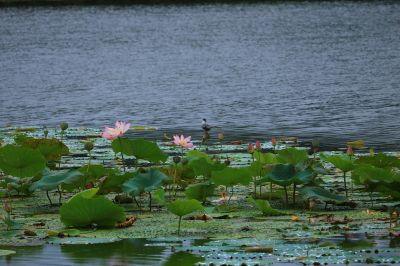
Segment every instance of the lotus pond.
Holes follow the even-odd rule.
[[[99,129],[83,128],[69,128],[65,122],[58,128],[0,128],[0,198],[2,202],[0,230],[0,265],[63,265],[80,264],[103,265],[361,265],[369,264],[400,265],[400,227],[398,223],[400,207],[400,158],[397,152],[374,153],[361,139],[340,144],[337,151],[322,151],[318,139],[309,144],[290,137],[274,137],[248,144],[239,140],[227,141],[222,133],[211,131],[198,140],[178,135],[166,135],[154,128],[133,126],[119,121],[114,128]]]

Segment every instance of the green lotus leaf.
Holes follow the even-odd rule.
[[[38,174],[44,170],[46,166],[46,160],[38,150],[33,150],[33,149],[9,144],[1,148],[0,149],[0,169],[6,174],[21,178],[26,177],[30,177],[34,176]]]
[[[294,184],[299,185],[303,184],[307,184],[311,182],[313,178],[314,174],[314,171],[310,168],[308,168],[304,170],[299,172],[296,172],[295,177],[294,175],[293,180]]]
[[[373,156],[363,156],[356,160],[355,164],[366,164],[374,166],[379,168],[394,167],[400,168],[400,159],[395,156],[392,156],[381,153],[380,153]]]
[[[342,154],[343,155],[335,155],[327,156],[323,154],[321,154],[321,159],[332,164],[337,168],[343,171],[343,172],[347,172],[353,170],[355,166],[350,156]]]
[[[233,186],[238,184],[247,185],[251,182],[251,173],[249,169],[243,168],[237,168],[227,167],[222,170],[214,171],[212,171],[211,179],[216,185]]]
[[[279,150],[277,159],[278,157],[279,162],[284,163],[286,163],[292,165],[296,165],[302,163],[303,163],[308,159],[308,155],[306,150],[302,149],[290,148],[286,148],[288,149]]]
[[[127,193],[132,196],[136,196],[141,194],[144,192],[150,192],[158,188],[162,185],[164,181],[165,181],[171,178],[156,169],[151,169],[145,173],[139,173],[134,177],[123,183],[122,187],[122,191]]]
[[[268,177],[271,182],[281,186],[288,186],[292,184],[293,184],[295,175],[296,175],[296,170],[294,166],[292,165],[282,164],[278,164],[273,167],[271,172],[267,174]]]
[[[48,173],[41,178],[40,180],[35,182],[31,185],[30,190],[33,191],[37,189],[49,191],[55,189],[59,186],[63,184],[71,184],[75,183],[79,180],[82,175],[82,174],[79,170],[73,169],[69,169],[71,170],[65,170],[56,172],[52,172]]]
[[[107,194],[111,192],[115,192],[118,193],[122,192],[122,184],[124,183],[135,176],[135,173],[131,173],[129,172],[122,174],[118,174],[114,172],[110,172],[104,180],[100,185],[99,188],[100,188],[98,194]]]
[[[211,163],[210,161],[202,157],[190,161],[189,165],[193,170],[196,176],[202,176],[208,178],[210,178],[213,170],[214,171],[221,170],[226,167],[224,164]]]
[[[111,243],[121,241],[121,239],[119,238],[111,238],[91,237],[71,237],[61,238],[57,237],[55,238],[50,238],[48,241],[49,244],[71,245],[81,245],[100,244]]]
[[[259,199],[255,200],[254,198],[250,197],[246,199],[248,200],[248,202],[255,206],[257,209],[261,211],[264,216],[278,216],[284,214],[279,211],[275,209],[272,208],[270,204],[267,200],[261,200]]]
[[[185,195],[190,199],[194,199],[198,200],[202,202],[206,201],[207,197],[213,196],[214,195],[215,185],[209,182],[204,182],[206,183],[201,183],[190,185],[190,186],[186,188]]]
[[[270,153],[262,153],[261,151],[257,151],[256,149],[252,155],[255,160],[258,161],[263,164],[275,164],[279,163],[278,157],[276,154]]]
[[[320,187],[304,187],[300,189],[300,195],[305,199],[315,198],[325,202],[328,201],[332,201],[338,203],[340,203],[346,201],[346,197],[340,195],[334,194]]]
[[[170,203],[166,204],[166,208],[172,213],[180,217],[187,215],[196,211],[204,211],[204,209],[200,202],[194,199],[185,199],[183,200],[176,200]]]
[[[211,163],[212,161],[210,157],[205,153],[198,150],[191,150],[187,152],[187,157],[189,160],[190,162],[192,159],[196,159],[203,158],[207,160],[207,162]]]
[[[3,256],[7,256],[15,254],[16,252],[12,250],[4,250],[0,249],[0,257]]]
[[[385,183],[400,182],[400,173],[394,171],[390,168],[379,168],[372,165],[362,165],[358,167],[352,172],[352,176],[356,177],[359,182],[363,184],[367,182],[378,183]]]
[[[51,161],[60,160],[61,156],[69,154],[69,149],[64,143],[59,140],[54,138],[50,139],[45,138],[35,139],[37,138],[28,137],[24,135],[19,135],[15,138],[15,142],[21,146],[34,149],[39,150],[41,154],[45,157],[47,161]]]
[[[165,193],[164,189],[160,188],[158,189],[153,192],[153,198],[161,204],[165,204]]]
[[[124,209],[122,207],[115,205],[112,201],[105,197],[96,195],[98,188],[88,189],[75,195],[60,207],[60,220],[68,227],[85,227],[95,225],[99,227],[114,227],[116,223],[125,221]]]
[[[123,138],[115,139],[112,143],[112,148],[114,152],[121,152],[126,155],[131,156],[135,156],[135,158],[140,159],[146,160],[154,163],[165,162],[169,157],[160,149],[156,143],[142,139],[132,139],[134,140]]]

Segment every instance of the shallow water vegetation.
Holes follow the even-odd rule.
[[[92,152],[88,156],[87,152],[71,154],[78,148],[68,146],[69,136],[63,132],[63,140],[17,135],[14,142],[0,147],[0,197],[7,197],[18,202],[18,212],[12,215],[26,230],[34,232],[41,236],[48,235],[44,228],[32,225],[43,223],[60,234],[67,227],[80,228],[79,237],[149,237],[170,236],[176,234],[176,219],[167,210],[178,217],[178,235],[225,237],[237,238],[258,235],[262,238],[299,240],[308,234],[314,239],[345,232],[358,231],[366,224],[374,230],[378,224],[382,233],[397,235],[397,219],[389,218],[387,213],[378,211],[376,217],[358,208],[345,214],[338,211],[321,214],[322,207],[332,203],[332,207],[342,211],[356,206],[354,202],[366,205],[365,201],[356,198],[369,195],[372,203],[377,195],[383,199],[388,211],[398,210],[396,201],[400,196],[396,188],[400,185],[400,160],[395,156],[380,154],[358,156],[345,154],[309,156],[304,148],[285,147],[264,151],[259,143],[250,155],[246,150],[246,145],[240,146],[243,152],[225,154],[218,143],[213,155],[208,154],[206,147],[190,150],[179,144],[163,144],[143,139],[128,139],[121,130],[111,141],[93,138],[103,145],[92,145],[89,149],[80,142],[80,149]],[[338,169],[343,173],[344,183],[332,182],[332,173]],[[127,225],[133,228],[116,228],[117,224],[125,222],[134,214],[138,219]],[[348,194],[346,176],[351,173],[351,200]],[[73,166],[68,167],[62,164],[70,156],[75,159]],[[61,208],[51,206],[53,196],[58,197]],[[31,197],[27,199],[17,197],[20,192]],[[32,205],[28,200],[40,198],[39,202]],[[122,156],[122,166],[119,159],[115,155]],[[50,206],[44,204],[46,199],[50,201]],[[182,218],[191,220],[182,223]],[[299,236],[292,235],[298,230]],[[148,204],[146,208],[142,208],[142,204]]]

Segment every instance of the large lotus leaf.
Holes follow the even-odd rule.
[[[71,198],[64,204],[60,207],[60,219],[66,226],[77,227],[85,227],[93,225],[100,227],[114,227],[116,223],[125,221],[124,209],[121,207],[116,205],[109,199],[103,196],[97,196],[98,188],[94,188],[88,190],[82,191]]]
[[[304,187],[300,189],[300,195],[305,199],[315,198],[325,202],[328,201],[332,201],[338,203],[340,203],[346,201],[346,197],[340,195],[334,194],[320,187]]]
[[[278,153],[278,158],[279,162],[284,163],[286,163],[292,165],[296,165],[302,163],[303,163],[308,159],[308,155],[306,150],[302,149],[290,148],[286,148],[288,149],[279,150]]]
[[[30,190],[33,191],[37,189],[49,191],[50,190],[56,189],[59,185],[64,184],[72,184],[79,180],[79,179],[82,175],[82,174],[79,170],[73,169],[69,169],[71,170],[65,170],[57,172],[48,173],[41,178],[40,180],[35,182],[31,185]]]
[[[176,215],[180,217],[187,215],[196,211],[204,211],[204,209],[200,202],[194,199],[186,199],[182,200],[176,200],[170,203],[166,204],[166,208],[171,212]]]
[[[308,168],[302,171],[298,172],[297,171],[293,179],[294,184],[299,185],[306,184],[310,183],[313,179],[314,173],[312,169],[310,168]]]
[[[296,175],[296,170],[294,166],[292,165],[282,164],[278,164],[273,167],[271,172],[267,174],[267,175],[272,183],[277,184],[281,186],[288,186],[292,184],[293,184],[295,175]]]
[[[96,180],[102,177],[107,176],[113,172],[116,172],[112,169],[105,168],[103,165],[95,165],[91,164],[89,165],[85,165],[78,169],[85,177],[92,179],[90,180]]]
[[[356,177],[354,179],[362,184],[364,184],[368,182],[375,183],[385,183],[400,182],[400,173],[398,173],[394,172],[391,168],[381,168],[375,167],[371,165],[361,165],[355,169],[352,173],[352,177]]]
[[[144,192],[150,192],[160,187],[164,181],[165,181],[171,178],[158,170],[154,169],[150,169],[148,172],[142,173],[137,174],[135,177],[130,179],[122,184],[122,191],[127,193],[133,196],[139,195]]]
[[[350,156],[346,155],[336,155],[326,156],[322,154],[321,157],[321,159],[328,162],[332,164],[337,168],[343,171],[343,172],[347,172],[353,170],[355,166]]]
[[[168,157],[158,146],[156,143],[142,139],[135,139],[131,140],[131,139],[122,138],[120,139],[115,139],[112,143],[112,148],[114,152],[122,152],[126,155],[130,156],[134,156],[138,159],[141,159],[157,163],[166,161]],[[122,142],[122,147],[120,146]]]
[[[213,163],[207,160],[206,158],[201,157],[193,160],[189,163],[189,165],[193,170],[196,176],[202,176],[207,178],[211,177],[212,171],[222,170],[222,169],[226,167],[224,164],[219,164]]]
[[[255,160],[258,161],[263,164],[275,164],[279,163],[278,157],[276,154],[270,153],[263,153],[260,151],[254,151],[254,153],[252,155]]]
[[[211,180],[217,185],[232,186],[240,184],[244,185],[248,185],[251,181],[251,172],[246,168],[237,168],[227,167],[222,170],[214,171],[212,171],[212,173]]]
[[[18,135],[15,139],[16,143],[22,146],[34,149],[39,150],[41,154],[45,157],[47,161],[51,161],[58,160],[64,155],[69,155],[69,149],[64,143],[59,140],[54,138],[50,139],[45,138],[37,139],[25,136],[26,135]]]
[[[264,216],[278,216],[283,214],[281,212],[277,210],[272,208],[270,204],[267,200],[259,200],[261,199],[255,200],[254,198],[250,197],[247,199],[249,203],[253,204],[257,209],[261,211]]]
[[[380,153],[373,156],[363,156],[356,160],[357,165],[358,164],[367,164],[372,165],[379,168],[394,167],[400,168],[400,159],[394,156],[387,155],[382,153]]]
[[[122,184],[124,183],[135,176],[135,173],[131,173],[117,174],[113,172],[111,172],[104,180],[100,185],[100,189],[98,194],[107,194],[111,192],[115,192],[118,193],[122,192]]]
[[[12,145],[10,144],[0,148],[0,169],[6,174],[11,175],[17,177],[29,177],[34,176],[38,174],[43,171],[46,166],[46,160],[39,151],[29,148]]]
[[[207,161],[211,163],[212,161],[210,157],[205,153],[198,150],[190,150],[192,151],[188,151],[187,156],[187,157],[189,160],[190,161],[195,159],[202,158],[206,159]]]
[[[208,182],[204,182],[206,183],[200,183],[192,185],[186,188],[185,195],[190,199],[195,199],[204,202],[207,198],[208,197],[213,196],[215,188],[215,185]]]

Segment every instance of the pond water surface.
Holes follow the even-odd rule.
[[[131,119],[134,124],[151,125],[173,132],[183,129],[199,131],[201,119],[205,116],[214,127],[238,138],[268,138],[272,135],[295,135],[305,138],[320,137],[326,145],[362,138],[371,146],[378,145],[393,149],[400,146],[398,127],[400,123],[400,5],[397,1],[345,2],[288,2],[269,4],[133,6],[97,6],[0,8],[0,125],[57,125],[61,121],[67,121],[72,125],[101,127],[118,119]]]

